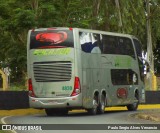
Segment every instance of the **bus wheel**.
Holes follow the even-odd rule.
[[[136,111],[138,107],[139,103],[139,96],[137,92],[135,93],[135,97],[137,101],[138,102],[135,102],[132,104],[127,105],[127,109],[130,111]]]
[[[60,111],[59,109],[58,115],[60,115],[64,116],[68,114],[68,109],[61,109]]]
[[[61,116],[69,114],[68,113],[68,109],[45,109],[45,111],[48,117],[49,116]]]
[[[88,113],[91,115],[96,115],[97,114],[98,102],[98,96],[95,95],[92,102],[93,103],[93,107],[90,109],[88,109]]]
[[[48,117],[49,116],[54,116],[55,114],[54,109],[49,109],[51,108],[47,109],[49,108],[45,109],[45,111]]]
[[[104,94],[102,94],[100,104],[99,102],[98,110],[97,110],[99,114],[103,114],[105,111],[106,102],[106,98]]]

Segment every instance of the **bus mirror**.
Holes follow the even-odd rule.
[[[146,67],[146,72],[150,72],[150,67],[149,62],[145,59],[139,56],[138,55],[138,59],[142,62],[143,62],[143,63]]]

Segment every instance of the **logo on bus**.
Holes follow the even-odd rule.
[[[117,91],[117,97],[122,98],[127,98],[128,94],[127,89],[125,88],[119,88]]]
[[[62,49],[36,49],[33,54],[36,55],[40,55],[41,57],[41,55],[45,56],[54,55],[68,55],[71,51],[71,49],[69,48],[64,48]]]
[[[41,42],[50,42],[51,44],[51,45],[60,43],[64,42],[67,38],[67,33],[65,32],[60,32],[54,33],[50,32],[46,33],[47,32],[43,33],[40,33],[36,35],[36,40],[40,41]]]

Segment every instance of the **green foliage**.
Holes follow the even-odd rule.
[[[159,78],[160,76],[160,40],[157,40],[156,50],[155,48],[154,50],[155,56],[154,57],[154,61],[155,73]]]
[[[145,0],[137,0],[139,1],[131,0],[119,0],[119,10],[116,4],[116,0],[79,0],[1,0],[0,3],[0,50],[1,48],[0,57],[0,67],[4,67],[8,66],[12,69],[11,74],[12,80],[17,82],[26,79],[26,48],[27,34],[28,30],[33,28],[48,27],[76,27],[101,30],[106,31],[117,32],[121,32],[134,35],[140,39],[143,44],[143,48],[146,48],[146,39],[147,41],[146,32],[146,13]],[[156,46],[157,38],[160,38],[160,5],[160,0],[153,0],[151,4],[151,16],[148,18],[151,19],[152,29],[152,35],[155,48]],[[119,25],[120,19],[119,12],[122,20],[122,25]]]
[[[17,84],[13,84],[7,89],[10,91],[27,91],[27,87],[23,85],[20,85],[19,83]]]

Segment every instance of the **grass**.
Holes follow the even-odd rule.
[[[0,110],[0,116],[13,116],[11,115],[17,116],[26,115],[39,114],[40,112],[40,114],[44,113],[44,110],[41,110],[29,108],[30,109],[23,109],[9,110]]]
[[[0,133],[13,133],[10,131],[6,131],[0,130]]]
[[[27,87],[22,84],[14,83],[13,85],[12,83],[8,89],[10,91],[23,91],[27,90]]]

